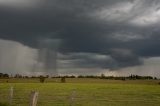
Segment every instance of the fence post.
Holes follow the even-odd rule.
[[[75,101],[76,92],[77,91],[73,90],[70,97],[70,106],[73,106]]]
[[[36,106],[37,105],[38,95],[39,93],[35,91],[31,91],[30,101],[30,105],[28,106]]]
[[[12,105],[13,93],[13,87],[10,88],[9,101],[9,105],[11,106]]]

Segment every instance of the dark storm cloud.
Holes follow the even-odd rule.
[[[111,52],[111,56],[114,60],[115,63],[112,64],[115,64],[113,68],[112,66],[111,68],[116,69],[117,68],[126,67],[140,65],[142,64],[142,62],[139,56],[135,55],[131,50],[127,49],[112,49]]]
[[[74,62],[73,66],[82,67],[89,67],[114,68],[118,68],[138,65],[142,64],[141,59],[143,57],[160,56],[160,50],[156,47],[160,45],[159,40],[159,31],[158,27],[159,17],[159,4],[160,4],[158,0],[123,0],[119,1],[113,0],[52,0],[33,0],[33,2],[29,0],[28,5],[22,2],[18,4],[11,2],[15,5],[13,5],[6,1],[0,2],[0,39],[6,39],[13,40],[22,43],[31,47],[37,48],[39,39],[44,38],[56,39],[60,39],[64,42],[59,47],[59,52],[65,54],[70,53],[74,56],[69,58]],[[93,54],[104,55],[105,58],[96,59],[89,56]],[[77,54],[76,61],[74,61],[75,56],[73,53]],[[79,53],[84,53],[82,57]],[[17,2],[20,0],[12,0]],[[109,59],[105,57],[105,56],[109,56]]]
[[[59,59],[63,62],[65,61],[66,62],[64,63],[68,65],[63,65],[61,63],[61,66],[65,66],[67,67],[69,66],[70,68],[70,65],[75,68],[80,68],[78,67],[85,68],[110,68],[111,64],[112,66],[112,61],[115,61],[108,55],[101,54],[91,53],[72,53],[68,54],[63,54],[63,56],[61,55]]]

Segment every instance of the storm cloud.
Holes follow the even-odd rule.
[[[160,0],[123,0],[119,1],[107,0],[42,0],[0,0],[0,39],[8,40],[20,43],[21,44],[37,51],[39,50],[39,41],[42,39],[48,39],[53,40],[58,39],[60,42],[58,46],[58,52],[57,63],[60,69],[62,68],[67,70],[69,67],[73,69],[86,69],[86,71],[90,69],[97,69],[92,73],[98,73],[98,69],[107,70],[119,70],[125,68],[139,66],[144,65],[144,59],[160,56],[159,42],[160,38],[159,34],[160,32]],[[86,73],[81,71],[78,73]],[[38,55],[36,52],[34,55]],[[50,44],[54,47],[54,45]]]

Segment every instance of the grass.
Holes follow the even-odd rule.
[[[9,79],[8,83],[6,83],[5,79],[1,80],[0,81],[0,102],[3,103],[7,103],[8,101],[8,97],[9,89],[12,85],[14,88],[14,92],[13,105],[16,106],[28,106],[30,93],[32,90],[39,91],[38,106],[92,106],[159,106],[160,102],[160,85],[158,85],[159,80],[134,80],[128,81],[114,80],[92,79],[66,79],[66,83],[59,83],[60,79],[47,79],[46,82],[48,83],[37,83],[40,81],[37,79],[25,79],[21,80],[17,79]]]
[[[0,103],[0,106],[10,106],[6,103]]]

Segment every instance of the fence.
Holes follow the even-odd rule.
[[[33,91],[31,91],[29,101],[29,106],[37,106],[38,96],[39,92]],[[9,106],[12,106],[13,102],[14,94],[13,92],[14,90],[12,86],[9,91],[8,102],[7,104],[9,104]]]
[[[18,91],[14,92],[14,87],[10,87],[7,91],[7,89],[4,89],[4,93],[3,91],[1,92],[0,93],[0,98],[1,96],[0,101],[0,103],[3,102],[9,105],[10,106],[19,106],[23,105],[19,102],[18,103],[18,99],[20,101],[26,102],[27,101],[28,101],[27,105],[25,102],[26,105],[27,106],[37,106],[38,102],[38,100],[39,92],[37,91],[30,91],[28,95],[30,96],[28,97],[20,96],[19,94],[19,97],[17,97],[18,95],[15,93]],[[68,99],[69,103],[68,101],[69,106],[73,106],[74,104],[76,93],[76,91],[74,90],[70,93],[71,94],[67,96],[69,96]],[[26,101],[23,101],[24,99]],[[16,95],[16,99],[15,97]]]

